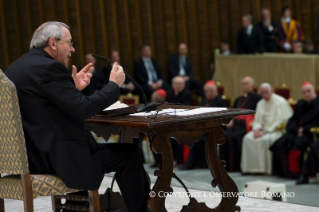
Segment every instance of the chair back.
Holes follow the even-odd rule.
[[[133,104],[139,104],[139,96],[137,95],[133,95],[130,93],[126,94],[128,95],[120,95],[119,99],[121,103],[128,104],[128,105]]]
[[[21,174],[25,174],[29,172],[27,156],[24,134],[22,126],[21,118],[16,89],[15,86],[6,76],[0,69],[0,173]]]

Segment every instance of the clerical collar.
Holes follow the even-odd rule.
[[[283,21],[286,23],[290,23],[291,19],[290,17],[285,17],[287,18],[282,18],[282,22]]]
[[[249,94],[245,93],[244,92],[243,97],[248,97],[248,95]]]
[[[223,55],[230,55],[230,50],[227,50],[221,53]]]

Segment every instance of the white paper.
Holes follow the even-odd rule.
[[[208,113],[223,111],[227,110],[227,108],[220,108],[214,107],[216,108],[211,107],[209,108],[198,108],[190,110],[174,113],[169,113],[169,115],[182,116],[187,116],[203,114]]]
[[[198,108],[190,110],[182,109],[174,109],[170,108],[159,111],[158,114],[159,115],[166,116],[164,115],[173,116],[187,116],[203,114],[208,113],[223,111],[227,110],[227,108],[222,108],[212,107],[208,108],[204,107],[206,108]],[[128,115],[133,116],[140,116],[144,117],[151,116],[155,116],[157,112],[155,111],[151,111],[149,112],[142,112],[131,114]]]
[[[105,108],[104,111],[117,109],[124,108],[128,107],[128,105],[120,102],[121,101],[118,101],[116,102],[108,107],[109,108]]]

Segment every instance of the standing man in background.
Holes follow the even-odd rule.
[[[237,45],[238,53],[241,54],[249,54],[262,53],[264,49],[264,40],[261,32],[259,28],[252,25],[252,16],[248,14],[242,17],[242,29],[239,30],[237,37]]]
[[[264,41],[264,52],[278,52],[278,40],[277,42],[278,36],[278,30],[276,22],[271,20],[271,12],[266,8],[262,8],[262,12],[261,10],[262,16],[262,21],[257,24],[256,26],[259,27],[259,28],[262,33]]]
[[[201,84],[196,80],[194,78],[193,74],[193,70],[191,60],[187,57],[188,51],[187,45],[184,43],[180,43],[178,47],[178,54],[171,55],[169,59],[169,65],[168,63],[169,72],[169,76],[168,80],[170,84],[171,84],[174,77],[179,76],[183,78],[186,83],[186,88],[192,91],[193,90],[195,89],[198,96],[204,97],[204,96]]]
[[[152,93],[158,89],[162,88],[166,90],[168,90],[167,86],[164,82],[162,73],[156,60],[152,58],[152,54],[151,47],[148,45],[143,45],[141,48],[141,58],[136,61],[135,64],[135,75],[137,83],[139,83],[145,93],[147,100],[150,100]]]

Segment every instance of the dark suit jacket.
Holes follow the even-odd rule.
[[[276,40],[279,36],[278,28],[276,22],[272,21],[271,20],[271,25],[274,29],[271,31],[265,26],[263,21],[261,21],[255,26],[259,28],[263,36],[264,42],[264,47],[263,51],[266,52],[278,52],[278,46],[279,46]]]
[[[137,82],[138,83],[140,84],[144,91],[147,97],[147,99],[150,99],[151,94],[153,93],[153,89],[149,86],[148,81],[149,80],[148,77],[147,71],[145,67],[142,57],[135,62],[135,78]],[[156,60],[152,58],[151,61],[152,59],[153,66],[157,75],[157,80],[163,80],[163,76],[158,64]]]
[[[253,92],[249,93],[246,100],[243,96],[237,97],[234,103],[234,108],[238,108],[241,107],[246,109],[255,110],[256,110],[257,103],[260,101],[262,97],[259,95]]]
[[[226,107],[226,103],[225,103],[224,99],[222,99],[220,95],[218,95],[210,101],[208,107]],[[206,106],[207,100],[205,99],[204,98],[200,104],[200,106]]]
[[[169,61],[169,77],[168,81],[170,85],[172,80],[172,79],[177,76],[179,75],[180,68],[179,65],[179,54],[174,54],[170,56]],[[186,56],[186,61],[185,70],[186,76],[189,76],[192,80],[193,76],[193,72],[191,60],[187,57]]]
[[[47,53],[42,49],[33,49],[11,64],[6,71],[6,75],[16,86],[18,95],[29,163],[29,168],[31,173],[56,173],[64,182],[68,187],[78,189],[93,190],[98,189],[103,178],[103,168],[98,149],[106,145],[98,145],[87,128],[84,120],[93,116],[118,100],[119,96],[119,87],[115,82],[110,82],[98,92],[88,97],[85,96],[75,87],[74,82],[69,72],[65,66],[55,60]]]
[[[176,96],[175,95],[174,90],[172,89],[167,93],[166,100],[169,103],[179,103],[183,105],[191,105],[192,103],[192,92],[185,88],[183,91]]]
[[[302,127],[303,129],[303,134],[309,138],[312,139],[312,134],[309,130],[313,127],[318,127],[319,125],[319,99],[317,96],[314,100],[313,99],[309,105],[305,100],[299,100],[297,104],[295,106],[293,115],[288,121],[286,129],[287,133],[290,133],[296,135],[299,128]]]
[[[262,53],[263,51],[264,46],[263,37],[261,32],[259,28],[255,26],[253,26],[250,36],[247,35],[244,29],[239,30],[237,37],[237,43],[238,53],[241,54],[253,54],[258,52]]]

